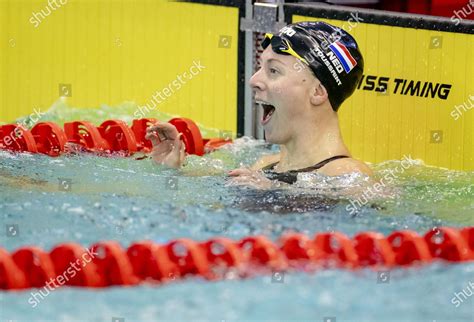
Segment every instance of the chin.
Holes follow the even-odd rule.
[[[273,134],[276,134],[271,132],[271,131],[265,131],[265,141],[269,143],[276,144],[281,144],[284,142],[280,139],[282,138],[277,137]]]

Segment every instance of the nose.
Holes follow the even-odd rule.
[[[265,89],[265,85],[262,78],[262,68],[259,68],[252,76],[250,79],[249,83],[252,89],[256,91],[262,91]]]

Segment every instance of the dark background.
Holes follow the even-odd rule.
[[[442,16],[450,18],[456,15],[461,18],[465,19],[474,20],[474,14],[472,13],[474,6],[474,0],[469,7],[469,0],[364,0],[323,0],[319,1],[299,0],[286,0],[285,3],[300,3],[321,2],[331,4],[375,9],[410,13],[431,15],[438,16]],[[270,0],[271,1],[258,1],[261,2],[275,2]]]

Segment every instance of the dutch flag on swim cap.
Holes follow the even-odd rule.
[[[342,44],[339,42],[333,42],[329,47],[334,53],[338,58],[342,65],[346,73],[349,73],[357,64],[357,62],[350,53],[348,49]]]

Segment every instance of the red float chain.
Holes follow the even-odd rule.
[[[145,139],[146,128],[158,121],[152,118],[133,120],[133,125],[129,128],[123,120],[107,120],[98,127],[86,121],[77,121],[65,123],[63,129],[53,122],[38,122],[30,131],[18,124],[9,124],[0,126],[0,149],[6,149],[21,152],[42,153],[53,157],[58,156],[65,151],[65,143],[70,142],[82,146],[86,151],[111,153],[121,151],[130,156],[138,151],[150,152],[152,147],[151,141]],[[192,120],[184,118],[174,118],[168,122],[173,124],[182,135],[182,139],[187,153],[201,156],[216,149],[225,144],[233,142],[231,140],[222,138],[203,139],[198,127]]]
[[[177,239],[164,244],[159,244],[149,241],[136,242],[124,250],[116,241],[97,242],[88,250],[75,243],[62,243],[48,253],[35,246],[21,248],[10,254],[0,247],[0,289],[11,290],[40,287],[58,283],[62,285],[90,287],[105,287],[115,285],[131,286],[144,282],[153,283],[161,283],[192,276],[198,276],[210,280],[224,278],[227,272],[232,271],[236,276],[245,277],[256,272],[284,271],[289,269],[338,267],[342,268],[387,267],[420,265],[437,260],[452,262],[474,261],[474,227],[467,227],[460,229],[444,227],[428,232],[423,237],[412,231],[396,231],[387,237],[375,232],[361,232],[351,239],[340,232],[318,234],[312,238],[298,233],[286,234],[275,243],[263,236],[250,236],[236,242],[220,236],[203,242],[198,242],[187,239]]]

